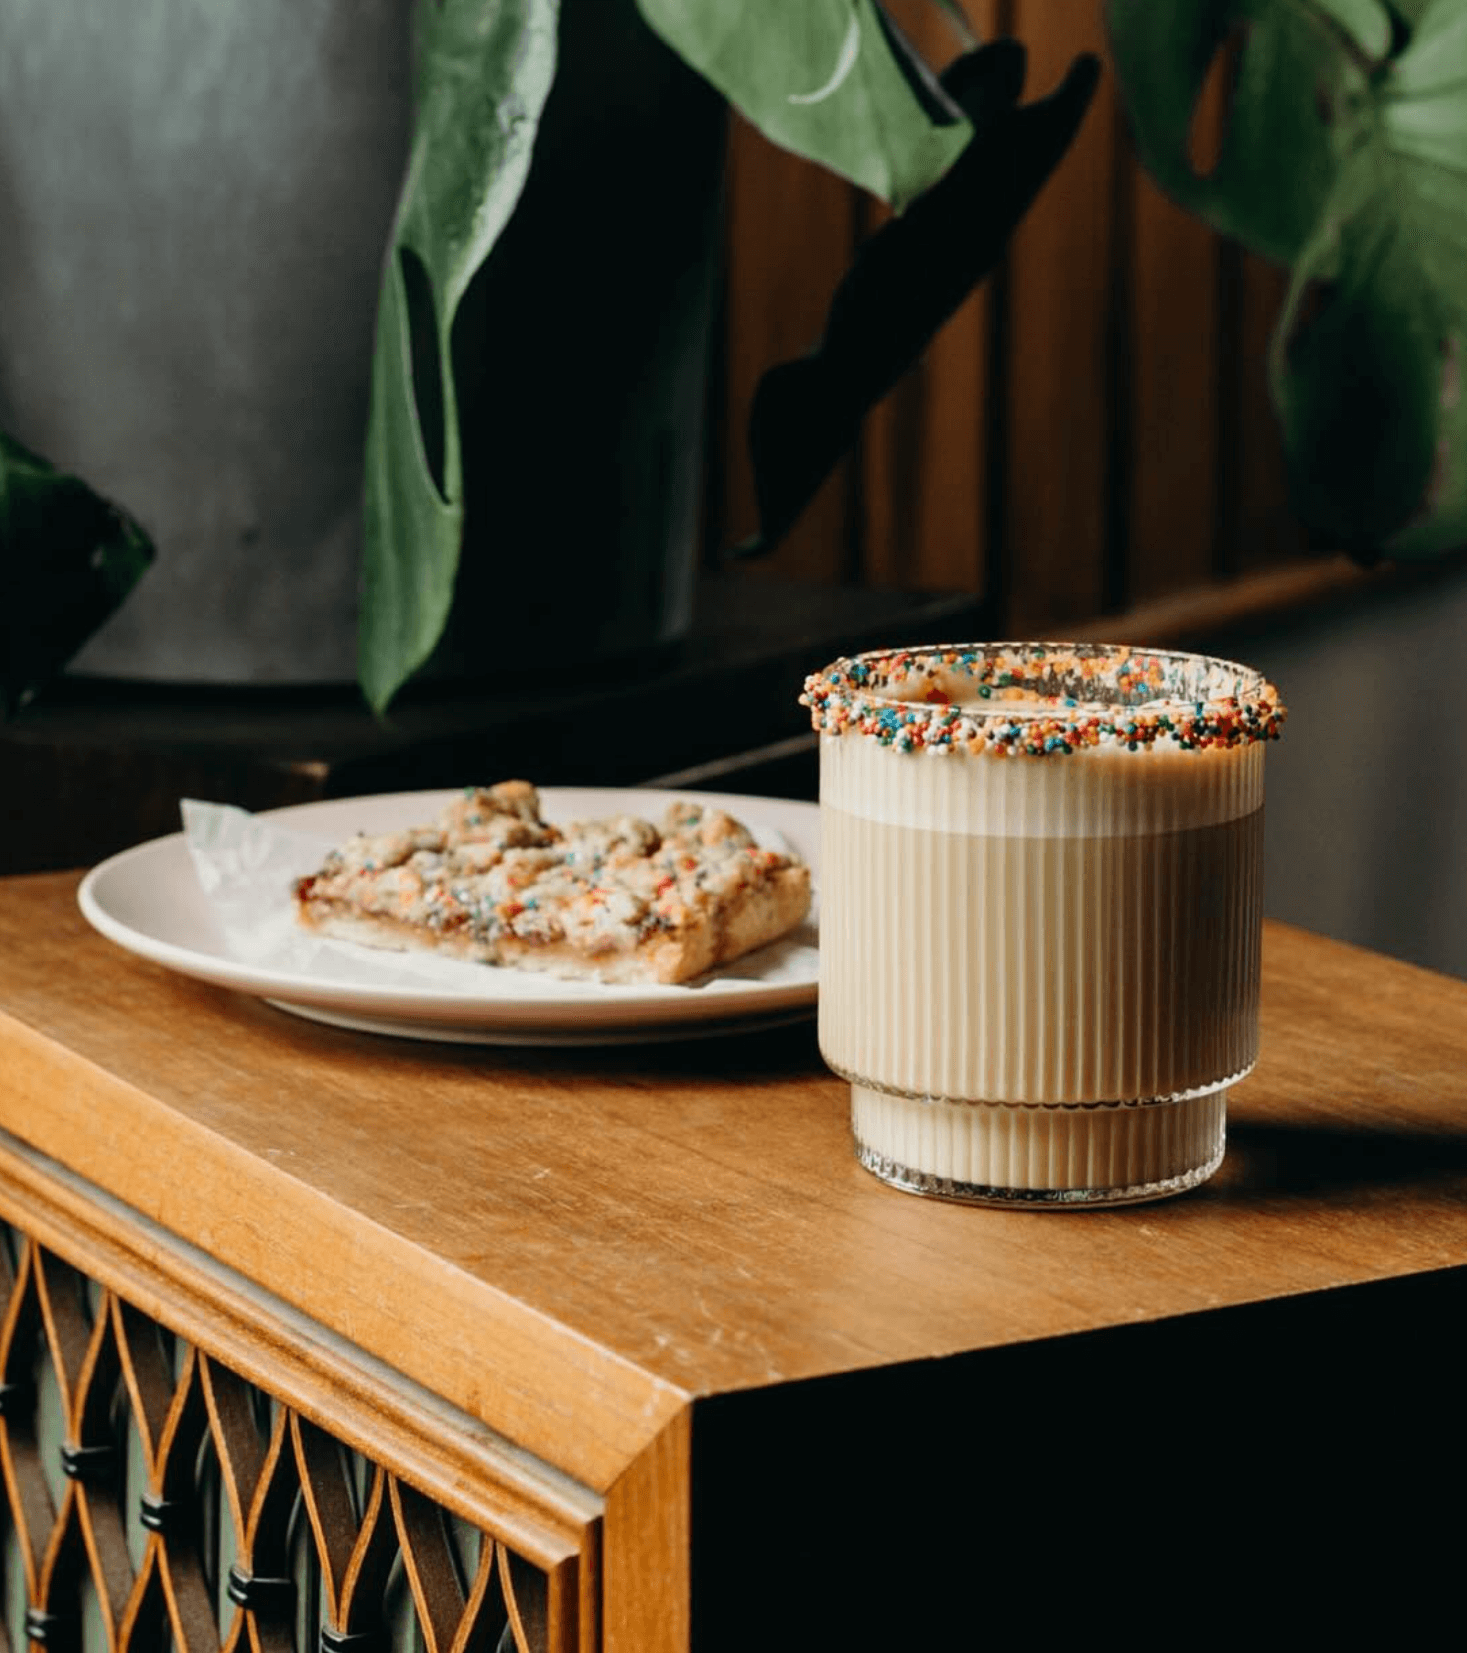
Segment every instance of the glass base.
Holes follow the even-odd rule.
[[[1217,1087],[1176,1097],[1112,1103],[1056,1104],[1003,1104],[902,1096],[853,1082],[853,1126],[859,1162],[883,1180],[905,1191],[976,1204],[1046,1208],[1137,1203],[1180,1193],[1205,1181],[1220,1167],[1225,1149],[1226,1091],[1237,1075]]]

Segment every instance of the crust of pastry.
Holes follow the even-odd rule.
[[[793,930],[806,916],[810,899],[809,869],[795,857],[759,849],[741,825],[720,812],[676,804],[661,832],[642,821],[589,822],[559,830],[539,820],[537,795],[525,782],[510,782],[457,800],[434,827],[353,842],[333,854],[320,871],[297,881],[294,890],[297,921],[320,934],[379,948],[431,951],[479,962],[602,982],[677,984],[736,960]],[[515,855],[535,858],[539,875],[555,875],[570,892],[563,926],[557,920],[553,894],[537,906],[538,934],[518,934],[496,915],[464,902],[462,883],[451,871],[414,871],[422,860],[448,862],[472,854],[477,877],[508,874]],[[607,894],[644,906],[640,917],[593,934],[565,934],[573,915]],[[589,844],[603,853],[595,879],[565,883]],[[380,868],[373,852],[402,858]],[[659,891],[655,907],[646,905],[652,887]],[[498,912],[524,907],[511,901]]]
[[[297,899],[297,918],[306,927],[323,935],[383,949],[436,951],[447,956],[575,978],[617,983],[682,983],[746,955],[797,928],[809,909],[809,872],[801,866],[776,872],[761,889],[741,894],[713,912],[690,919],[675,930],[657,933],[627,949],[584,950],[563,942],[536,942],[507,936],[487,943],[465,929],[435,932],[389,915],[364,912],[339,899],[306,897]]]

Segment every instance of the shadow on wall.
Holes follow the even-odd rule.
[[[1268,629],[1231,633],[1207,646],[1262,670],[1278,686],[1290,712],[1284,736],[1268,758],[1265,907],[1269,916],[1467,979],[1467,719],[1463,680],[1467,651],[1467,575],[1466,571],[1383,596],[1357,611],[1332,610]]]

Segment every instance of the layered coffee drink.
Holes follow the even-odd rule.
[[[1213,1172],[1223,1152],[1226,1089],[1252,1067],[1257,1047],[1264,742],[1276,735],[1283,715],[1271,686],[1242,668],[1194,656],[1085,646],[993,645],[881,653],[837,663],[805,686],[821,740],[822,819],[820,1037],[826,1061],[851,1082],[857,1154],[879,1176],[913,1190],[981,1201],[1065,1204],[1140,1200],[1190,1187]]]

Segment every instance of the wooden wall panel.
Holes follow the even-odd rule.
[[[1105,76],[1074,145],[1012,239],[1006,284],[1004,416],[1006,421],[1003,522],[1008,624],[1015,634],[1058,634],[1068,623],[1099,611],[1107,594],[1106,560],[1110,515],[1111,310],[1114,281],[1117,121],[1114,82]],[[1052,90],[1077,52],[1105,48],[1098,0],[1020,0],[1014,9],[1014,33],[1029,49],[1028,96]]]
[[[978,591],[983,590],[988,504],[987,459],[989,375],[990,289],[985,283],[959,308],[915,367],[867,419],[861,446],[860,566],[868,583],[904,589]],[[941,68],[963,48],[949,21],[931,0],[898,0],[888,10],[934,68]],[[990,39],[998,28],[999,0],[978,0],[965,9],[980,38]],[[881,208],[869,216],[872,229],[887,215]]]
[[[1221,317],[1219,245],[1214,233],[1162,193],[1128,153],[1119,160],[1131,173],[1129,272],[1129,394],[1124,400],[1129,417],[1124,474],[1113,478],[1113,486],[1127,489],[1123,598],[1128,603],[1144,602],[1211,581],[1218,561],[1219,450]],[[1193,122],[1213,136],[1221,129],[1226,84],[1212,76]]]
[[[823,582],[984,593],[1007,634],[1061,634],[1126,607],[1218,588],[1233,577],[1298,561],[1307,548],[1289,509],[1279,438],[1267,391],[1266,342],[1286,284],[1283,274],[1222,241],[1159,192],[1138,165],[1109,67],[1077,140],[1014,237],[1004,264],[941,331],[919,363],[867,419],[857,455],[831,480],[776,555],[748,569]],[[885,210],[812,166],[776,151],[736,121],[730,168],[726,357],[715,411],[716,446],[711,471],[710,546],[726,546],[752,531],[755,519],[744,432],[758,375],[816,339],[830,294],[861,235],[879,223]],[[1027,98],[1051,91],[1079,51],[1107,54],[1102,0],[968,0],[967,13],[981,38],[1010,33],[1028,49]],[[961,47],[935,0],[886,0],[895,18],[937,67]],[[1210,78],[1194,129],[1196,163],[1205,169],[1225,129],[1226,73]]]
[[[1304,532],[1289,508],[1282,442],[1268,390],[1268,344],[1289,286],[1288,272],[1254,255],[1229,247],[1223,266],[1233,289],[1236,323],[1233,363],[1236,380],[1236,422],[1226,441],[1223,462],[1224,563],[1229,572],[1247,572],[1304,556],[1307,548]]]
[[[760,375],[778,362],[803,354],[820,338],[833,289],[851,261],[860,206],[856,192],[836,177],[772,145],[741,118],[731,124],[727,183],[724,398],[722,416],[713,421],[721,439],[722,505],[709,529],[716,549],[736,544],[756,531],[757,514],[747,442],[748,414]],[[840,465],[775,553],[747,565],[751,572],[829,581],[851,576],[856,538],[851,460]]]

